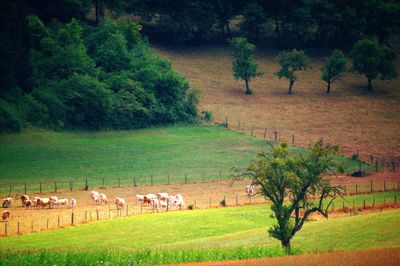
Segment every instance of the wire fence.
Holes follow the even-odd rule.
[[[310,148],[312,144],[324,138],[324,137],[312,135],[311,134],[295,132],[288,129],[276,127],[262,127],[241,121],[230,120],[227,116],[224,122],[218,124],[223,126],[229,129],[247,134],[273,142],[287,142],[289,145],[301,147]],[[371,164],[376,172],[388,170],[393,171],[397,171],[400,163],[400,157],[394,156],[387,156],[374,154],[362,153],[358,150],[345,146],[346,147],[341,147],[343,156],[351,157],[355,154],[358,154],[360,160],[366,163]]]

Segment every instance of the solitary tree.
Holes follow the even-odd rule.
[[[334,171],[336,169],[330,153],[338,151],[338,146],[324,146],[321,140],[312,147],[308,154],[304,155],[289,156],[287,144],[282,143],[273,148],[273,154],[260,153],[245,171],[242,175],[252,177],[252,182],[256,187],[259,194],[272,201],[271,208],[277,221],[276,225],[269,229],[269,234],[281,242],[282,247],[290,251],[290,241],[294,236],[302,227],[309,216],[315,212],[322,214],[324,217],[328,217],[328,209],[335,197],[342,194],[341,188],[330,185],[329,180],[323,180],[321,175],[326,172]]]
[[[328,59],[322,68],[322,74],[321,79],[327,82],[327,92],[329,95],[330,91],[330,86],[332,82],[339,78],[342,74],[346,72],[347,68],[346,67],[346,60],[342,51],[338,50],[334,50],[332,54]]]
[[[252,53],[256,46],[248,42],[246,38],[234,38],[229,41],[231,47],[233,51],[234,60],[232,68],[235,79],[240,80],[244,80],[246,87],[246,94],[251,94],[252,90],[250,89],[249,84],[250,80],[254,77],[263,75],[263,73],[257,71],[258,65],[252,57]]]
[[[284,52],[280,53],[278,57],[278,61],[281,67],[281,68],[276,74],[279,78],[286,77],[289,81],[289,87],[288,94],[292,94],[292,89],[293,85],[298,78],[296,74],[297,71],[301,71],[306,70],[311,68],[311,64],[309,59],[303,51],[298,51],[294,49],[293,51],[289,52]]]
[[[394,60],[396,56],[394,51],[387,47],[380,47],[374,40],[365,39],[357,42],[354,46],[352,52],[353,69],[362,75],[366,76],[368,80],[368,91],[372,91],[372,80],[379,78],[381,80],[389,80],[393,79],[397,77],[397,73],[396,66]]]

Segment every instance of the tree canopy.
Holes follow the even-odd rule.
[[[362,75],[367,76],[368,83],[367,87],[369,91],[373,90],[372,84],[372,80],[379,78],[381,80],[388,80],[393,79],[397,77],[397,71],[396,66],[394,62],[396,56],[394,51],[387,47],[380,47],[377,42],[369,39],[365,39],[357,42],[354,46],[352,52],[353,69]]]
[[[322,74],[321,79],[327,82],[327,92],[329,95],[330,91],[330,85],[344,73],[345,73],[347,69],[346,64],[346,59],[342,51],[338,50],[334,50],[332,54],[327,60],[321,70],[322,70]]]
[[[290,155],[286,143],[281,143],[274,147],[272,154],[260,153],[251,163],[249,167],[240,174],[242,176],[248,176],[252,178],[252,184],[256,186],[257,193],[272,201],[271,208],[278,223],[267,231],[273,237],[279,240],[284,248],[290,249],[290,241],[303,226],[311,214],[316,212],[328,218],[328,210],[334,198],[342,194],[342,189],[336,186],[332,186],[329,181],[322,178],[323,173],[335,171],[337,167],[332,159],[332,153],[339,151],[337,146],[324,145],[322,141],[318,141],[307,154],[299,155]]]
[[[311,63],[309,59],[306,54],[302,51],[293,50],[289,52],[283,52],[278,55],[278,61],[280,66],[280,70],[275,74],[280,78],[284,77],[289,80],[289,87],[288,94],[293,94],[292,89],[293,85],[298,78],[295,72],[307,70],[311,68]]]
[[[233,72],[235,79],[240,80],[244,80],[246,87],[246,94],[251,95],[252,91],[249,86],[249,83],[252,78],[257,76],[261,76],[262,74],[261,72],[257,72],[258,65],[251,56],[255,48],[253,44],[249,43],[246,38],[233,38],[230,42],[230,44],[234,58],[234,61],[232,66]]]

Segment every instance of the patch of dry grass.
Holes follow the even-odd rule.
[[[374,81],[375,92],[366,92],[366,79],[358,74],[350,73],[334,83],[330,96],[325,93],[326,85],[320,78],[320,71],[324,58],[318,55],[311,56],[313,69],[303,73],[299,73],[299,79],[294,86],[294,95],[287,95],[288,83],[285,79],[279,80],[274,74],[279,69],[275,58],[278,53],[275,49],[256,53],[256,59],[260,66],[260,70],[266,72],[266,76],[253,80],[251,84],[254,94],[250,96],[244,95],[244,82],[233,80],[231,67],[232,59],[228,47],[217,46],[178,48],[157,46],[153,49],[159,54],[171,60],[174,67],[186,76],[193,87],[200,89],[201,93],[200,110],[211,110],[216,122],[223,122],[227,116],[231,126],[236,127],[239,121],[244,122],[248,133],[253,125],[259,128],[255,134],[263,136],[263,128],[268,128],[267,137],[272,138],[273,129],[280,129],[288,134],[287,139],[291,140],[291,133],[295,133],[297,145],[307,146],[311,140],[322,138],[331,143],[340,144],[348,156],[360,149],[362,155],[387,156],[400,156],[400,81]]]

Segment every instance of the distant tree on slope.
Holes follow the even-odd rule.
[[[322,68],[322,74],[321,79],[327,82],[327,92],[329,95],[330,91],[330,86],[332,82],[339,78],[342,74],[346,72],[347,68],[346,67],[346,60],[342,51],[338,50],[334,50],[332,54],[328,59]]]
[[[246,87],[246,94],[248,95],[252,94],[252,90],[250,89],[249,84],[250,80],[254,77],[263,75],[263,73],[257,71],[258,65],[251,56],[256,46],[248,42],[246,38],[234,38],[229,41],[231,47],[233,51],[234,60],[232,68],[233,68],[233,72],[235,79],[240,80],[244,80]]]
[[[275,74],[280,78],[284,77],[289,80],[289,87],[288,94],[293,94],[292,89],[293,85],[298,78],[295,72],[306,70],[311,68],[311,64],[309,59],[306,54],[302,51],[298,51],[294,49],[293,51],[289,52],[283,52],[278,55],[278,61],[280,65],[281,69]]]

